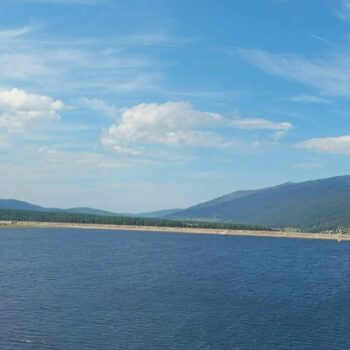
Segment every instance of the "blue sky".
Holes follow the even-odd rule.
[[[350,173],[350,0],[192,0],[1,0],[0,7],[0,197],[23,199],[47,206],[71,207],[84,205],[122,212],[132,212],[189,206],[235,190],[265,187],[289,181],[300,181]]]

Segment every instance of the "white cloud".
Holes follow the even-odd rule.
[[[0,40],[4,40],[11,39],[21,36],[31,31],[31,28],[29,27],[21,27],[23,28],[10,29],[4,30],[0,30]]]
[[[328,45],[332,45],[332,42],[319,35],[311,33],[309,33],[309,36],[314,39],[322,43],[323,44]]]
[[[19,130],[39,121],[44,121],[59,117],[59,113],[64,107],[64,103],[59,100],[55,100],[49,97],[40,95],[27,93],[26,91],[18,89],[14,89],[10,90],[0,91],[0,127],[9,130]]]
[[[220,123],[223,119],[220,115],[212,113],[202,112],[193,109],[190,104],[183,102],[169,102],[162,104],[141,104],[131,108],[123,110],[120,122],[111,126],[107,131],[103,137],[103,143],[114,148],[116,150],[123,149],[129,145],[140,143],[169,145],[178,146],[207,146],[222,145],[222,141],[220,137],[208,131],[199,130],[195,130],[195,128],[208,126],[214,124]]]
[[[119,115],[119,109],[107,103],[102,100],[95,98],[81,98],[78,104],[83,107],[93,110],[97,112],[101,112],[102,114],[107,116],[110,117],[115,117]]]
[[[333,137],[317,138],[313,138],[305,141],[298,144],[297,147],[323,153],[339,154],[350,155],[350,134],[345,136]]]
[[[215,129],[226,128],[249,129],[263,129],[286,132],[293,126],[289,123],[276,123],[265,119],[257,118],[252,118],[228,119],[216,113],[204,112],[196,110],[188,103],[184,102],[169,102],[162,104],[148,104],[144,103],[121,111],[121,120],[113,125],[103,134],[102,143],[118,152],[125,153],[140,152],[141,147],[147,145],[181,146],[198,147],[211,147],[218,148],[231,146],[238,142],[223,136],[219,131],[214,132]]]
[[[57,40],[33,39],[33,37],[20,37],[30,28],[20,28],[20,29],[0,31],[0,37],[6,38],[6,45],[0,45],[0,64],[1,68],[0,86],[29,86],[33,89],[44,89],[51,92],[64,91],[68,90],[73,94],[86,95],[91,91],[98,91],[102,93],[127,93],[131,91],[138,91],[159,89],[165,76],[161,73],[161,64],[151,56],[139,53],[131,52],[130,47],[114,38],[99,40],[81,38],[61,41]]]
[[[340,0],[340,7],[336,12],[336,13],[338,16],[340,18],[344,20],[350,20],[350,0]]]
[[[292,128],[293,128],[292,124],[288,122],[277,123],[270,120],[265,119],[261,118],[247,118],[243,119],[239,119],[233,120],[229,123],[231,125],[230,126],[242,129],[264,129],[268,130],[287,131]]]
[[[310,95],[299,95],[291,98],[290,100],[296,102],[316,103],[323,104],[329,104],[332,102],[329,100],[318,96]]]
[[[136,75],[128,80],[124,82],[120,82],[116,88],[115,86],[115,90],[121,92],[128,92],[146,90],[148,91],[158,89],[163,79],[163,75],[159,73],[141,73],[143,74]]]
[[[278,76],[284,79],[298,82],[315,88],[325,94],[345,96],[350,97],[350,52],[346,51],[333,53],[323,58],[311,59],[300,56],[287,54],[274,54],[263,50],[253,49],[239,49],[238,54],[249,62],[267,73]]]

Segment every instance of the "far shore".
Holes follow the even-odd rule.
[[[110,230],[146,231],[167,233],[190,234],[205,234],[214,235],[237,236],[271,237],[280,238],[316,239],[321,240],[350,240],[350,236],[326,233],[312,233],[296,232],[274,231],[234,230],[213,229],[199,228],[194,227],[190,228],[174,227],[147,226],[125,225],[92,224],[68,223],[52,222],[12,221],[0,221],[0,228],[64,228],[87,229]]]

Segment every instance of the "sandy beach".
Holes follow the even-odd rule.
[[[65,228],[86,229],[109,230],[115,230],[144,231],[168,233],[189,234],[204,234],[215,235],[238,236],[272,237],[279,238],[315,239],[324,240],[350,240],[350,236],[324,233],[289,232],[277,231],[261,231],[239,230],[225,230],[217,229],[195,228],[167,227],[145,226],[121,225],[93,224],[66,223],[52,222],[22,222],[0,221],[0,228]]]

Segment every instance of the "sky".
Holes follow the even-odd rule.
[[[66,208],[80,206],[87,206],[119,212],[137,212],[171,208],[184,208],[236,190],[262,188],[290,181],[294,182],[350,174],[350,0],[26,0],[0,0],[0,198],[15,198],[46,206]]]

